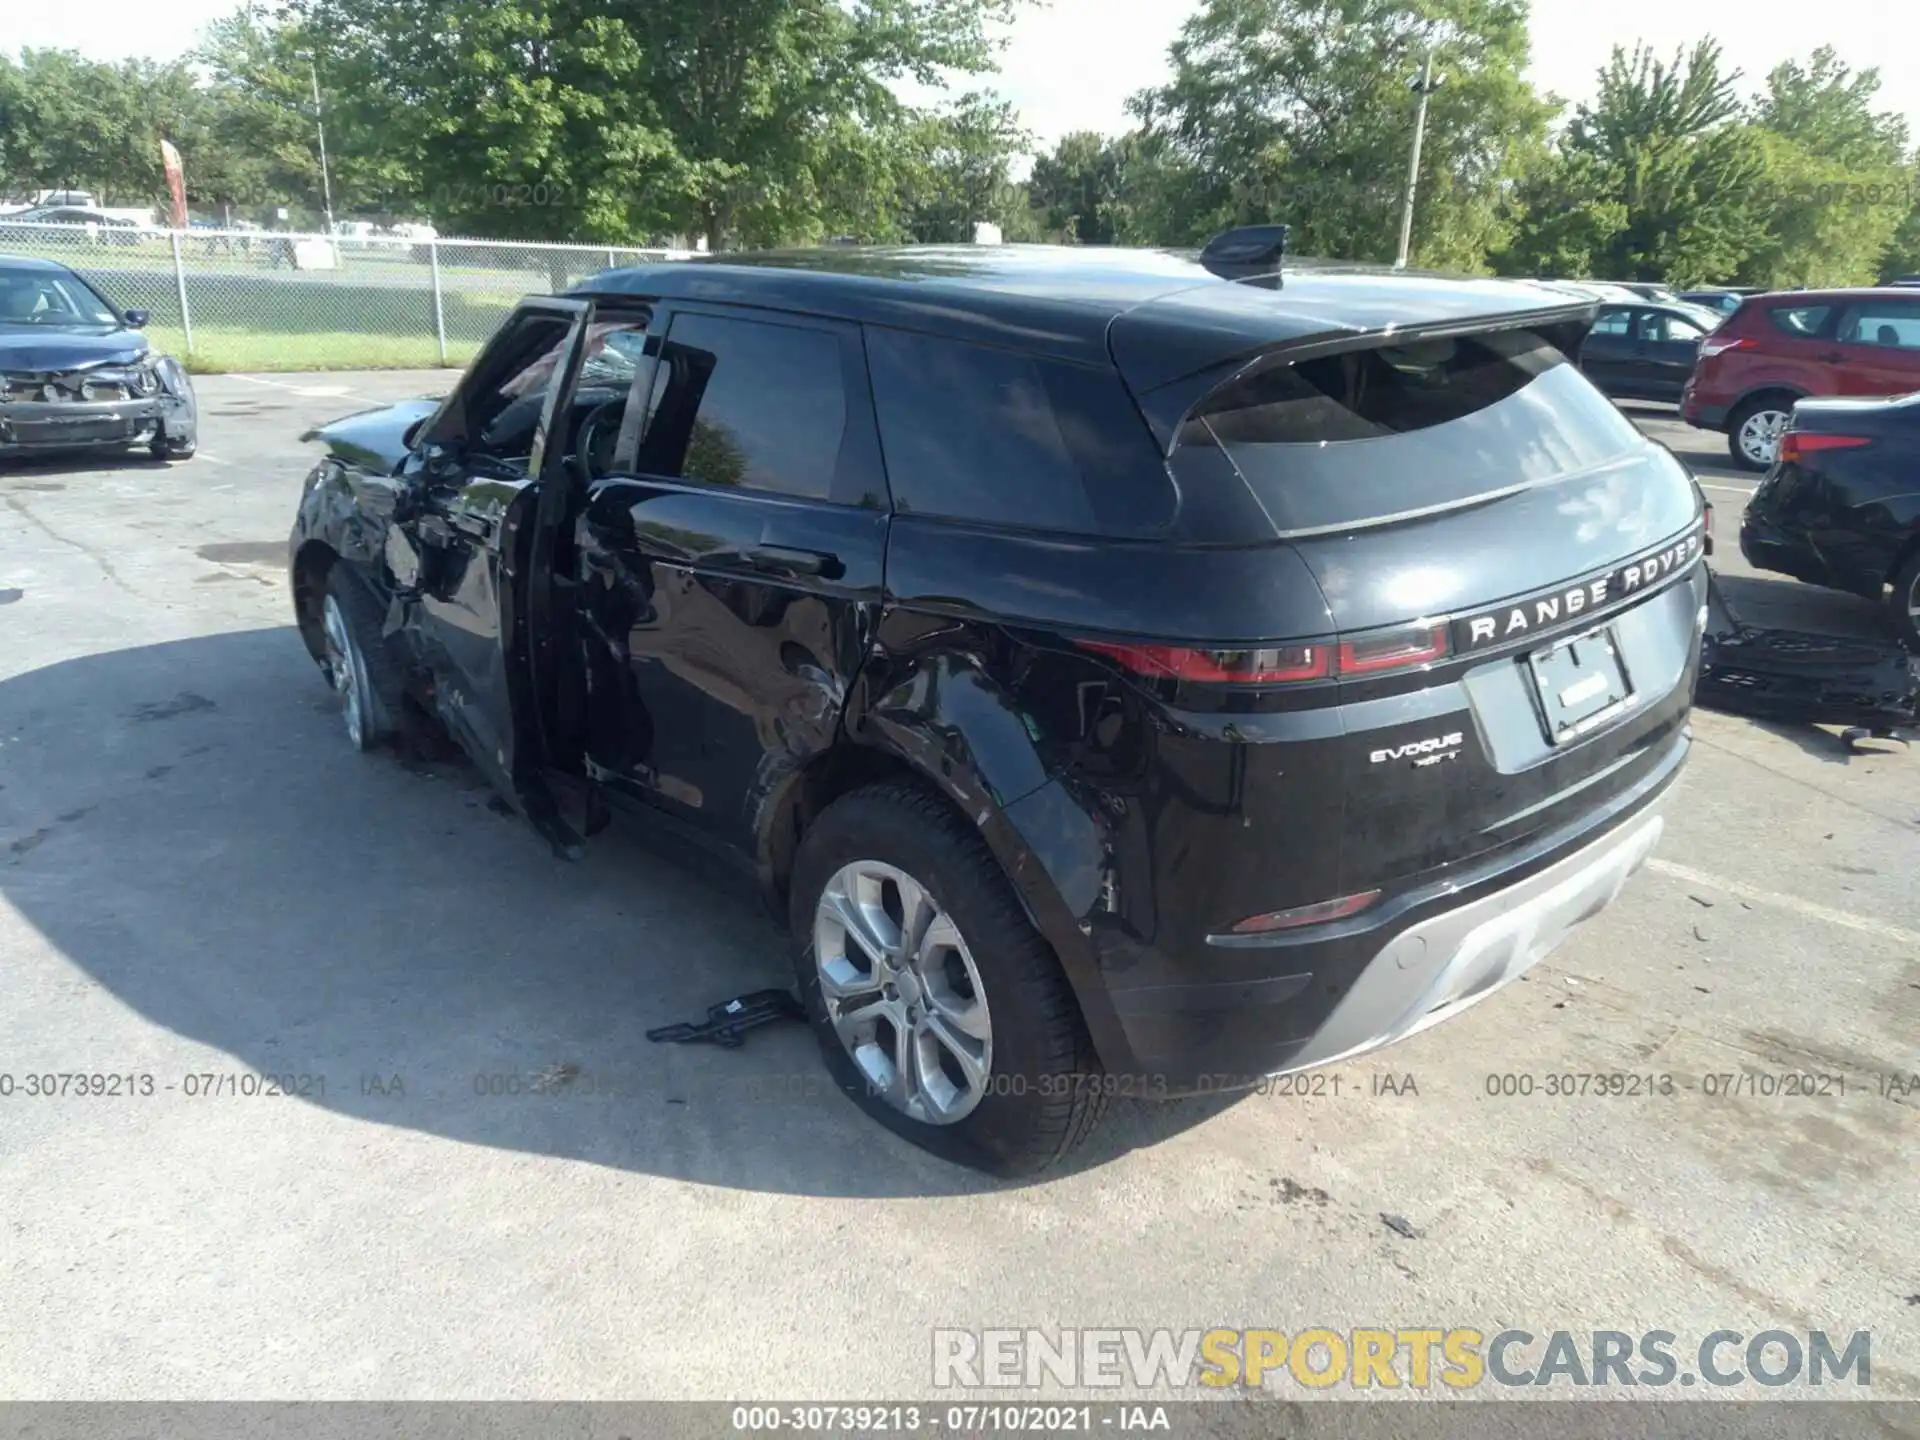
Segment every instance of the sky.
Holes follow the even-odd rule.
[[[1729,63],[1755,84],[1782,58],[1803,58],[1824,42],[1855,68],[1881,66],[1883,108],[1900,112],[1920,140],[1920,6],[1909,0],[1824,0],[1812,8],[1728,0],[1533,0],[1531,80],[1571,102],[1592,98],[1595,74],[1616,44],[1628,48],[1643,39],[1665,56],[1709,33],[1720,41]],[[1014,22],[995,87],[1019,106],[1027,126],[1045,146],[1075,128],[1117,132],[1128,126],[1124,103],[1129,95],[1164,78],[1166,47],[1195,6],[1194,0],[1052,0]],[[204,24],[236,8],[235,0],[93,0],[87,4],[29,4],[27,0],[0,0],[12,12],[0,32],[0,45],[74,48],[93,58],[111,60],[136,55],[166,60],[190,47]]]

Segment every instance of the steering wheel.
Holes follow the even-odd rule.
[[[623,398],[602,403],[587,413],[577,429],[572,460],[578,477],[584,487],[603,476],[611,467],[626,402]]]

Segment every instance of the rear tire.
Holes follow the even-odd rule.
[[[909,784],[885,783],[853,792],[829,806],[803,836],[789,888],[799,990],[831,1074],[853,1101],[892,1132],[949,1161],[1008,1177],[1034,1174],[1058,1162],[1089,1137],[1105,1109],[1103,1078],[1077,1003],[1052,950],[1026,917],[1007,879],[977,833],[940,797]]]
[[[1791,416],[1794,398],[1783,393],[1755,396],[1743,402],[1729,415],[1727,436],[1730,455],[1736,464],[1749,471],[1765,471],[1772,466],[1779,438]]]
[[[353,749],[366,753],[391,740],[396,732],[405,698],[404,674],[382,636],[383,615],[370,590],[338,562],[329,570],[321,601],[322,666],[331,687],[339,699],[348,740]]]

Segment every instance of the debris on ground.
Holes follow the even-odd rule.
[[[1415,1227],[1405,1218],[1397,1214],[1382,1212],[1379,1217],[1386,1227],[1405,1238],[1411,1240],[1423,1239],[1423,1233]]]
[[[702,1022],[680,1023],[648,1030],[645,1037],[650,1041],[672,1043],[712,1043],[722,1048],[740,1048],[748,1030],[783,1019],[805,1020],[805,1012],[799,1000],[789,990],[767,989],[748,993],[709,1008],[707,1019]]]
[[[1702,706],[1770,721],[1847,727],[1843,737],[1851,751],[1868,739],[1905,740],[1900,732],[1920,724],[1920,670],[1902,646],[1891,640],[1837,636],[1751,625],[1741,620],[1722,596],[1715,574],[1708,569],[1708,618],[1695,697]]]

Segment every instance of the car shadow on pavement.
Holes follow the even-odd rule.
[[[309,1103],[384,1126],[721,1186],[826,1196],[955,1195],[1000,1185],[932,1158],[889,1135],[830,1086],[811,1033],[794,1024],[754,1031],[740,1051],[648,1043],[646,1029],[703,1015],[711,1003],[791,979],[785,937],[741,888],[622,823],[594,841],[581,864],[558,861],[523,822],[501,815],[478,776],[463,765],[351,753],[319,678],[291,628],[269,628],[101,653],[1,680],[0,895],[71,964],[133,1011],[210,1052],[149,1063],[76,1033],[14,1063],[78,1072],[154,1072],[165,1103],[249,1103],[272,1125],[280,1107]],[[1122,1105],[1070,1168],[1083,1169],[1166,1138],[1228,1108],[1218,1096],[1203,1102]],[[306,1098],[186,1098],[190,1071],[278,1076]]]
[[[65,489],[64,478],[96,472],[124,470],[162,472],[192,464],[192,458],[156,458],[141,446],[92,451],[24,452],[0,453],[0,494],[14,489],[27,492]]]

